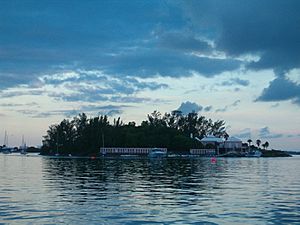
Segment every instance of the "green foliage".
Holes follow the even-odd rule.
[[[260,139],[257,139],[256,142],[258,149],[260,147],[261,141]]]
[[[120,118],[114,119],[112,124],[110,124],[107,116],[100,116],[88,119],[86,114],[82,113],[70,120],[65,119],[59,124],[50,126],[43,140],[42,154],[55,154],[57,150],[62,155],[72,154],[75,155],[89,155],[98,154],[100,147],[166,147],[169,151],[180,152],[187,151],[191,148],[203,148],[202,143],[190,138],[191,133],[195,137],[202,138],[207,135],[211,134],[220,137],[224,137],[228,136],[225,130],[225,121],[219,120],[214,122],[210,119],[206,119],[204,116],[200,116],[196,113],[191,113],[185,116],[179,111],[173,111],[162,116],[160,112],[155,111],[147,116],[147,120],[142,122],[138,127],[135,122],[123,123]]]

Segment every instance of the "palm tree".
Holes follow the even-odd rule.
[[[250,146],[252,142],[252,141],[253,140],[249,139],[247,141],[249,144],[249,148]]]
[[[266,140],[265,145],[264,143],[266,150],[269,146],[269,142],[267,141]]]
[[[261,142],[262,141],[258,139],[257,141],[256,139],[256,143],[259,149]]]

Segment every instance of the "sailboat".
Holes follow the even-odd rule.
[[[22,145],[20,147],[20,154],[24,154],[23,155],[27,154],[27,149],[26,142],[24,140],[24,134],[22,137]]]
[[[1,150],[3,152],[1,153],[8,154],[12,152],[12,148],[10,147],[8,147],[8,138],[7,131],[5,131],[4,142],[4,143]]]

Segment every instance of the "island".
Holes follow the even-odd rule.
[[[41,155],[80,156],[91,156],[96,157],[100,155],[100,148],[160,148],[168,150],[168,154],[183,155],[197,154],[212,155],[221,155],[230,151],[238,152],[237,156],[246,156],[241,153],[253,150],[254,146],[242,144],[232,146],[228,144],[231,139],[226,131],[224,120],[213,121],[212,119],[208,119],[194,112],[185,115],[180,111],[173,111],[169,113],[161,114],[158,110],[147,115],[147,118],[138,125],[133,121],[126,123],[123,122],[120,117],[112,119],[105,115],[88,118],[86,114],[82,113],[72,119],[64,119],[58,124],[51,125],[47,131],[47,133],[43,138],[43,144],[41,150]],[[265,149],[262,156],[289,156],[283,154]],[[206,143],[202,141],[206,138],[212,136],[221,141],[215,141]],[[230,149],[225,146],[231,146]]]

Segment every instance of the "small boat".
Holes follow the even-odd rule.
[[[245,154],[245,157],[261,157],[262,153],[261,151],[257,150],[253,151],[251,151]]]
[[[11,147],[3,146],[1,150],[2,153],[4,154],[8,154],[12,153],[12,149],[13,150]]]
[[[150,150],[148,156],[152,158],[161,157],[166,157],[167,155],[167,151],[163,149],[158,148],[154,148]]]
[[[14,148],[9,147],[8,144],[8,136],[7,131],[5,131],[4,142],[4,143],[1,149],[1,152],[5,154],[9,154],[12,153],[13,149]]]

